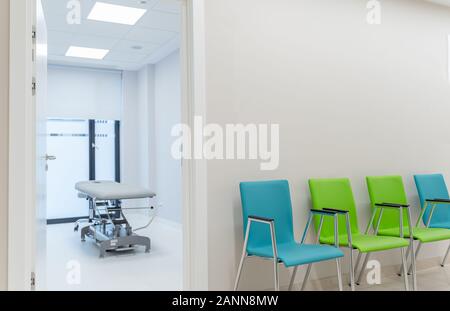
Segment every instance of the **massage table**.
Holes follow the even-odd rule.
[[[93,239],[100,248],[100,258],[105,258],[106,252],[113,251],[135,250],[135,246],[144,246],[146,252],[149,252],[151,247],[151,241],[149,237],[137,235],[135,231],[148,227],[152,223],[154,216],[145,227],[133,230],[123,212],[124,210],[155,209],[151,207],[122,208],[122,201],[127,200],[146,199],[156,197],[155,193],[147,189],[110,181],[84,181],[76,184],[75,188],[79,193],[79,197],[89,200],[89,216],[76,222],[74,231],[78,231],[82,221],[90,223],[81,229],[81,241],[85,242],[87,237]]]

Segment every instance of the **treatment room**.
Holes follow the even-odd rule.
[[[76,1],[42,0],[42,18],[38,24],[38,48],[43,33],[47,33],[48,47],[48,65],[39,67],[41,77],[45,75],[47,86],[45,105],[46,159],[46,232],[41,232],[39,238],[47,250],[36,256],[44,267],[46,281],[39,275],[41,287],[51,290],[181,290],[183,281],[182,216],[182,164],[171,155],[172,128],[181,122],[181,79],[180,75],[181,3],[175,0],[86,0]]]

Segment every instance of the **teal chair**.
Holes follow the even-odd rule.
[[[450,198],[443,174],[424,174],[422,175],[415,175],[414,178],[418,193],[422,209],[421,214],[416,224],[416,228],[420,226],[421,219],[423,223],[427,228],[433,228],[450,229]],[[450,245],[447,250],[441,265],[443,268],[450,251]]]
[[[333,212],[317,211],[312,210],[300,244],[294,240],[294,233],[291,200],[288,180],[278,181],[246,182],[240,184],[244,230],[244,244],[234,289],[237,290],[239,283],[244,262],[247,257],[261,257],[266,259],[273,260],[275,290],[279,291],[278,264],[282,263],[287,267],[295,267],[289,288],[291,289],[298,266],[329,260],[336,260],[339,287],[342,291],[340,259],[344,254],[338,247],[338,232],[335,232],[336,242],[335,246],[304,243],[309,230],[313,214],[334,217],[337,225],[337,214]]]

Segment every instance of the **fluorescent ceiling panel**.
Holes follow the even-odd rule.
[[[89,20],[93,20],[98,21],[114,23],[129,25],[135,25],[139,20],[148,10],[137,8],[112,4],[100,2],[96,2],[88,17]]]
[[[70,57],[85,58],[91,59],[102,60],[109,52],[109,50],[101,49],[90,48],[84,47],[70,46],[66,53],[66,56]]]

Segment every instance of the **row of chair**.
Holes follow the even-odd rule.
[[[401,268],[399,275],[403,274],[405,290],[409,290],[408,275],[412,275],[412,289],[417,290],[415,261],[423,244],[450,239],[450,199],[443,175],[439,174],[413,176],[417,187],[421,208],[420,216],[413,227],[411,220],[411,209],[408,203],[402,177],[398,176],[379,176],[366,178],[372,213],[368,226],[364,232],[360,231],[358,224],[358,216],[351,186],[349,179],[309,179],[312,206],[303,235],[299,243],[295,241],[289,184],[287,180],[252,182],[242,182],[240,187],[244,224],[244,246],[235,284],[237,291],[244,262],[247,257],[255,256],[273,260],[275,290],[279,290],[278,264],[282,263],[287,267],[294,267],[288,290],[292,289],[298,267],[302,265],[308,265],[302,287],[302,291],[308,280],[313,263],[330,260],[336,261],[339,290],[343,290],[340,259],[345,256],[340,247],[350,249],[350,285],[352,290],[359,284],[371,253],[381,251],[401,249]],[[313,222],[317,235],[317,244],[305,243]],[[355,283],[355,269],[357,272],[362,257],[365,257]],[[359,251],[355,265],[353,261],[353,250]],[[450,245],[442,262],[443,267],[450,250]],[[417,247],[413,244],[418,241]]]

